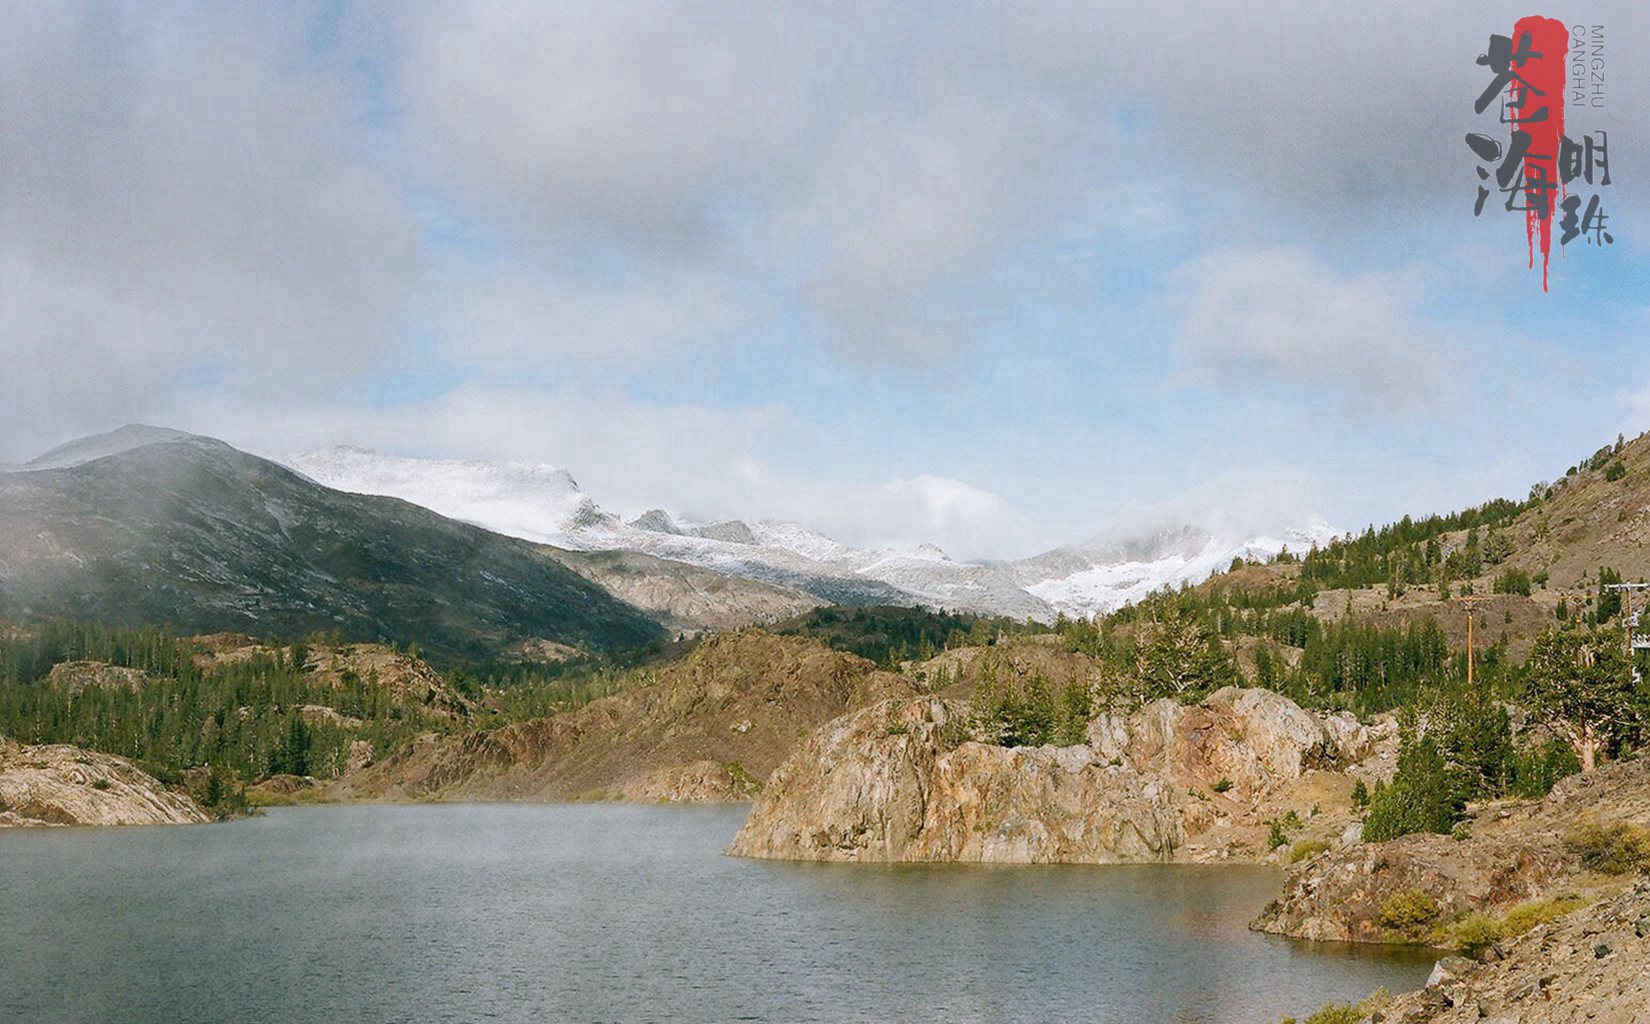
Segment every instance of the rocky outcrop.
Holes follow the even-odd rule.
[[[1440,962],[1425,988],[1399,997],[1365,1020],[1382,1024],[1534,1024],[1642,1024],[1650,1013],[1650,881],[1641,881],[1625,891],[1499,945],[1489,962],[1478,963],[1454,956]]]
[[[1251,927],[1267,932],[1317,940],[1411,942],[1443,937],[1429,932],[1470,910],[1495,916],[1522,902],[1568,890],[1588,890],[1602,881],[1587,876],[1562,841],[1582,823],[1650,822],[1650,762],[1636,761],[1606,766],[1592,773],[1563,779],[1545,799],[1520,803],[1497,803],[1475,809],[1462,839],[1422,833],[1348,848],[1306,862],[1292,872],[1279,898],[1267,906]],[[1420,896],[1431,909],[1431,921],[1395,922],[1387,910],[1394,900]]]
[[[126,759],[66,745],[22,746],[0,738],[0,826],[193,824],[211,820],[191,798],[159,782]]]
[[[303,670],[313,681],[337,689],[353,683],[382,689],[400,700],[421,705],[427,712],[454,718],[464,718],[476,712],[475,702],[457,691],[422,658],[387,645],[372,643],[306,646]],[[203,667],[240,663],[255,658],[288,659],[295,657],[293,647],[271,647],[239,634],[221,633],[195,637],[199,650],[196,661]],[[303,710],[310,725],[329,721],[326,708],[307,704]]]
[[[566,551],[546,547],[545,552],[622,600],[643,610],[674,632],[698,633],[709,629],[724,630],[779,621],[801,615],[826,603],[814,596],[780,585],[726,575],[713,570],[630,551]]]
[[[810,738],[772,777],[729,852],[745,856],[811,860],[1048,862],[1201,861],[1280,858],[1268,840],[1269,822],[1293,812],[1300,824],[1291,839],[1311,837],[1330,843],[1345,831],[1353,771],[1396,740],[1389,726],[1366,727],[1351,719],[1312,715],[1270,691],[1228,688],[1193,706],[1158,700],[1129,715],[1104,715],[1090,724],[1086,744],[1065,747],[1007,748],[963,739],[966,703],[932,697],[886,701],[833,721]]]
[[[724,763],[702,760],[646,773],[625,783],[620,792],[622,801],[638,803],[741,803],[750,801],[762,788],[761,782],[736,763]]]
[[[1540,896],[1568,874],[1560,840],[1554,835],[1532,836],[1525,840],[1458,841],[1446,835],[1411,835],[1390,842],[1355,845],[1310,862],[1291,875],[1282,894],[1264,909],[1253,925],[1255,930],[1313,940],[1410,943],[1427,940],[1430,929],[1470,911],[1499,913],[1513,905]],[[1417,893],[1424,896],[1424,917],[1394,916],[1395,901],[1414,901]]]
[[[328,790],[337,799],[474,799],[509,800],[623,799],[716,802],[750,798],[766,776],[812,731],[843,712],[881,698],[915,692],[910,680],[877,669],[870,661],[833,650],[818,641],[750,630],[711,636],[684,658],[660,670],[651,682],[568,713],[457,736],[424,735],[393,754],[338,780]]]
[[[139,689],[149,682],[149,676],[139,669],[117,666],[97,661],[70,661],[56,664],[52,667],[45,680],[46,685],[76,693],[80,692],[89,687]]]

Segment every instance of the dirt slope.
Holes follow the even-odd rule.
[[[664,668],[650,684],[594,702],[577,711],[458,737],[424,736],[382,762],[342,778],[329,789],[332,797],[345,799],[406,798],[529,800],[610,798],[693,801],[747,799],[803,737],[838,714],[881,698],[914,692],[908,679],[878,670],[870,661],[834,651],[816,641],[749,630],[713,636],[682,660]]]

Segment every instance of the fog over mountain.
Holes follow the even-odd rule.
[[[320,483],[346,491],[393,496],[501,533],[575,550],[627,550],[708,568],[727,575],[784,584],[828,600],[844,603],[914,603],[1022,618],[1050,619],[1059,613],[1084,617],[1112,609],[1166,585],[1199,581],[1238,558],[1269,558],[1286,545],[1301,550],[1335,535],[1317,516],[1301,516],[1300,525],[1267,535],[1239,536],[1187,524],[1134,536],[1105,535],[1015,561],[957,561],[933,544],[863,548],[844,544],[796,522],[768,520],[693,521],[656,507],[626,520],[582,491],[569,470],[545,464],[405,458],[344,445],[289,458],[288,464]]]
[[[392,498],[343,493],[213,439],[170,430],[134,426],[69,443],[0,475],[0,615],[15,620],[70,618],[128,625],[156,624],[194,632],[226,631],[287,636],[337,629],[352,639],[416,643],[433,654],[450,658],[494,656],[513,645],[543,641],[595,649],[632,646],[664,637],[659,623],[530,543],[458,521]]]

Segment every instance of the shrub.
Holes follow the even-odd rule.
[[[1216,793],[1224,793],[1233,788],[1233,784],[1231,780],[1223,777],[1212,785],[1211,789]]]
[[[1358,1024],[1364,1015],[1358,1006],[1350,1004],[1329,1004],[1306,1018],[1305,1024]]]
[[[1292,809],[1279,818],[1269,819],[1266,823],[1270,829],[1268,839],[1269,849],[1274,850],[1290,843],[1290,833],[1304,827],[1299,814]]]
[[[1508,759],[1509,778],[1508,791],[1511,795],[1532,799],[1546,796],[1558,780],[1580,771],[1580,763],[1573,750],[1567,743],[1549,740],[1541,746],[1515,751]]]
[[[1610,463],[1605,472],[1605,480],[1611,482],[1622,479],[1627,473],[1624,464],[1618,461]]]
[[[1272,819],[1267,822],[1269,827],[1268,850],[1274,850],[1285,845],[1289,842],[1288,835],[1281,820],[1277,819]]]
[[[1501,925],[1481,913],[1473,912],[1451,925],[1449,931],[1451,944],[1464,956],[1476,958],[1486,949],[1504,937]]]
[[[1586,899],[1572,893],[1523,903],[1510,909],[1499,921],[1477,912],[1471,913],[1453,923],[1448,930],[1451,943],[1462,955],[1476,958],[1486,949],[1505,938],[1514,938],[1586,905]]]
[[[1510,909],[1502,920],[1500,927],[1505,937],[1515,937],[1586,905],[1587,901],[1574,893],[1524,903]]]
[[[1294,844],[1290,852],[1290,863],[1297,863],[1315,856],[1330,849],[1330,843],[1324,839],[1304,839]]]
[[[1530,596],[1532,587],[1532,581],[1529,573],[1521,569],[1508,567],[1496,576],[1493,585],[1494,593],[1515,594],[1523,596]]]
[[[91,783],[91,787],[96,790],[103,791],[108,790],[110,785],[107,779],[99,778]]]
[[[1423,890],[1413,888],[1393,894],[1382,903],[1380,911],[1380,921],[1382,925],[1411,935],[1433,922],[1441,911],[1435,900]]]
[[[1357,779],[1354,784],[1351,795],[1351,801],[1354,809],[1361,811],[1368,807],[1370,800],[1370,796],[1366,783],[1361,779]]]
[[[1618,875],[1650,869],[1650,829],[1630,823],[1618,823],[1608,826],[1589,824],[1574,832],[1566,841],[1566,846],[1580,861],[1585,868],[1605,874]]]
[[[1384,1007],[1390,1002],[1390,998],[1384,989],[1380,989],[1359,1004],[1327,1004],[1298,1024],[1356,1024]],[[1294,1017],[1284,1019],[1283,1024],[1297,1024]]]

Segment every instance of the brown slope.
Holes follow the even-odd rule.
[[[1625,475],[1616,480],[1607,479],[1609,465],[1568,476],[1555,485],[1553,497],[1521,515],[1507,531],[1515,550],[1508,563],[1533,572],[1548,571],[1552,588],[1577,586],[1587,576],[1596,584],[1596,571],[1602,565],[1619,569],[1627,579],[1650,579],[1650,433],[1626,443],[1611,461],[1625,468]]]
[[[672,632],[689,633],[762,625],[801,615],[826,603],[798,590],[774,584],[728,576],[704,568],[635,552],[618,550],[584,552],[545,547],[541,550],[618,598],[646,612]]]
[[[341,779],[331,789],[331,796],[344,799],[412,798],[514,800],[613,799],[706,801],[747,799],[802,738],[830,719],[874,700],[914,692],[910,681],[877,669],[872,662],[828,648],[816,641],[749,630],[713,636],[681,660],[661,669],[650,684],[596,701],[577,711],[457,737],[423,736],[387,760]]]
[[[1428,618],[1436,620],[1453,648],[1466,646],[1466,617],[1458,598],[1469,585],[1476,595],[1488,598],[1477,606],[1477,643],[1483,647],[1506,637],[1512,658],[1522,660],[1535,636],[1556,621],[1555,610],[1563,599],[1571,615],[1584,614],[1596,596],[1599,567],[1617,568],[1626,580],[1650,580],[1650,436],[1650,432],[1629,442],[1595,469],[1580,468],[1552,485],[1550,496],[1497,532],[1511,544],[1510,554],[1498,564],[1486,563],[1478,578],[1453,581],[1450,600],[1441,600],[1435,585],[1410,585],[1401,595],[1390,596],[1384,583],[1358,589],[1319,590],[1311,609],[1320,620],[1352,619],[1379,626],[1399,627]],[[1195,588],[1204,593],[1257,593],[1294,589],[1299,577],[1299,564],[1275,563],[1217,574]],[[1493,593],[1495,577],[1507,568],[1522,569],[1539,580],[1530,596]],[[1439,542],[1445,553],[1464,547],[1469,531],[1461,530],[1440,535]],[[1608,479],[1611,464],[1620,464],[1623,472],[1614,480]]]

